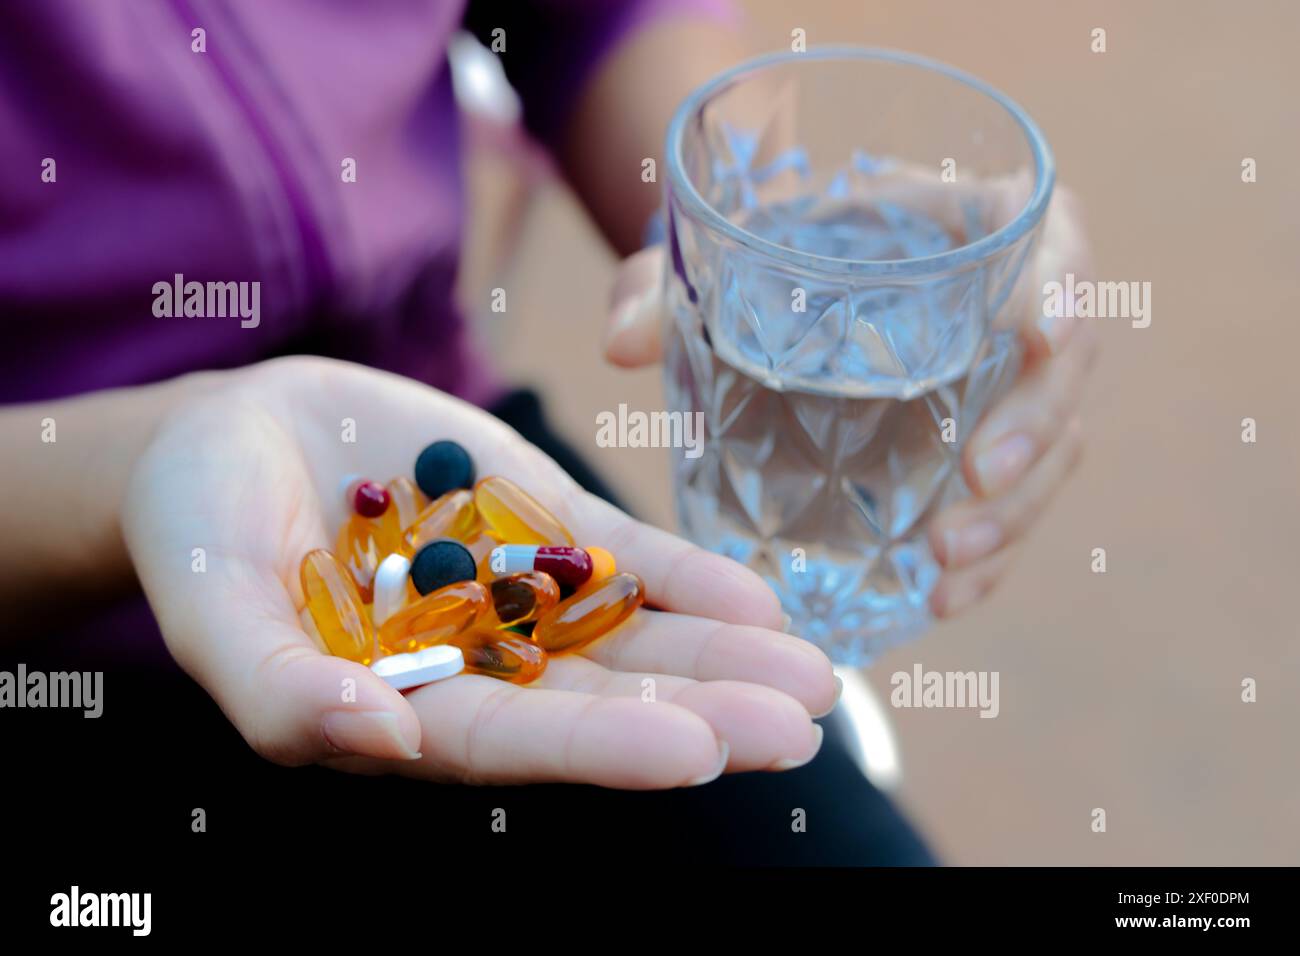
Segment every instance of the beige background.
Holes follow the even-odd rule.
[[[1300,586],[1296,367],[1300,357],[1300,173],[1300,66],[1300,4],[1268,3],[827,2],[749,3],[759,49],[788,48],[792,28],[806,29],[809,43],[855,43],[900,48],[939,58],[984,77],[1019,101],[1039,121],[1056,151],[1061,177],[1084,198],[1101,279],[1152,282],[1152,327],[1138,331],[1122,320],[1101,320],[1104,346],[1085,409],[1087,460],[1025,543],[1013,572],[987,603],[882,660],[869,675],[886,696],[889,674],[920,661],[927,669],[1000,671],[1001,715],[989,721],[971,711],[891,710],[902,746],[905,778],[898,797],[947,861],[962,864],[1300,864],[1300,774],[1297,770],[1300,689],[1296,607]],[[544,387],[561,429],[614,481],[643,518],[673,525],[666,454],[655,450],[601,450],[594,445],[595,414],[623,402],[642,410],[663,407],[658,372],[625,373],[602,366],[597,353],[613,260],[566,192],[548,186],[528,212],[515,264],[502,276],[475,259],[469,283],[507,285],[512,315],[488,320],[511,376]],[[484,161],[474,180],[484,224],[501,201],[504,171]],[[1258,183],[1242,184],[1239,165],[1246,155],[1258,160]],[[1109,34],[1106,54],[1090,53],[1090,30],[1100,25]],[[1258,444],[1241,443],[1241,419],[1258,420]],[[1108,573],[1090,572],[1092,548],[1107,549]],[[1090,832],[1092,808],[1106,808],[1108,832]],[[1241,702],[1241,680],[1258,680],[1258,703]]]

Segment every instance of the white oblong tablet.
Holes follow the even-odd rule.
[[[393,553],[384,559],[377,568],[373,581],[374,595],[372,614],[374,626],[379,627],[405,605],[407,597],[407,583],[410,567],[410,561],[399,553]]]
[[[395,689],[403,690],[455,676],[464,669],[464,659],[460,649],[450,645],[437,645],[417,652],[390,655],[374,662],[370,668]]]

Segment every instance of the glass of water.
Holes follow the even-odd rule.
[[[968,494],[960,463],[963,446],[983,412],[1012,383],[1020,364],[1017,327],[1034,305],[1030,259],[1054,180],[1053,159],[1040,130],[1016,104],[978,79],[933,61],[890,51],[833,48],[758,58],[699,88],[679,109],[668,132],[666,385],[670,410],[697,415],[706,436],[701,454],[674,453],[678,518],[687,537],[756,569],[779,593],[795,632],[819,645],[838,663],[864,664],[884,648],[920,634],[929,624],[928,598],[939,573],[926,538],[929,521],[945,504]]]

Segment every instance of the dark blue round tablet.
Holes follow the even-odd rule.
[[[433,501],[449,491],[459,488],[469,489],[473,487],[476,475],[473,460],[467,451],[456,442],[444,440],[432,443],[420,453],[415,464],[415,480],[422,492]]]
[[[419,593],[425,595],[454,583],[476,579],[477,569],[473,556],[463,544],[453,539],[438,539],[422,547],[411,562],[410,575],[412,582]]]

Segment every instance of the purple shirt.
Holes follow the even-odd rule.
[[[408,375],[481,404],[495,389],[474,352],[452,298],[464,217],[458,121],[446,56],[448,37],[462,23],[464,0],[367,0],[361,3],[302,0],[16,0],[0,5],[0,304],[7,335],[0,361],[0,402],[28,401],[157,380],[198,369],[235,367],[283,353],[308,352],[335,356]],[[504,66],[523,98],[525,123],[544,142],[554,141],[592,68],[628,33],[671,11],[719,12],[716,0],[513,0],[471,4],[467,21],[487,44],[495,28],[505,29]],[[260,323],[245,329],[238,318],[155,316],[155,283],[172,283],[178,273],[188,282],[259,282]],[[356,182],[343,182],[344,160],[356,160]],[[193,29],[203,28],[206,52],[194,52]]]
[[[465,14],[463,0],[8,0],[0,5],[0,315],[6,334],[0,354],[0,402],[32,401],[164,379],[193,370],[236,367],[279,354],[306,352],[340,357],[404,374],[482,404],[497,388],[473,351],[453,297],[464,217],[458,120],[446,56],[447,43]],[[675,12],[729,14],[723,0],[514,0],[471,6],[467,21],[487,44],[498,27],[507,31],[502,63],[524,102],[524,122],[544,143],[554,143],[581,88],[606,53],[649,20]],[[139,597],[96,611],[91,627],[16,653],[90,661],[131,656],[174,668]],[[155,316],[155,283],[172,284],[179,273],[189,283],[259,282],[260,317],[255,328],[238,318]],[[344,159],[356,160],[356,182],[343,182]],[[194,29],[203,28],[206,52],[194,52]]]

